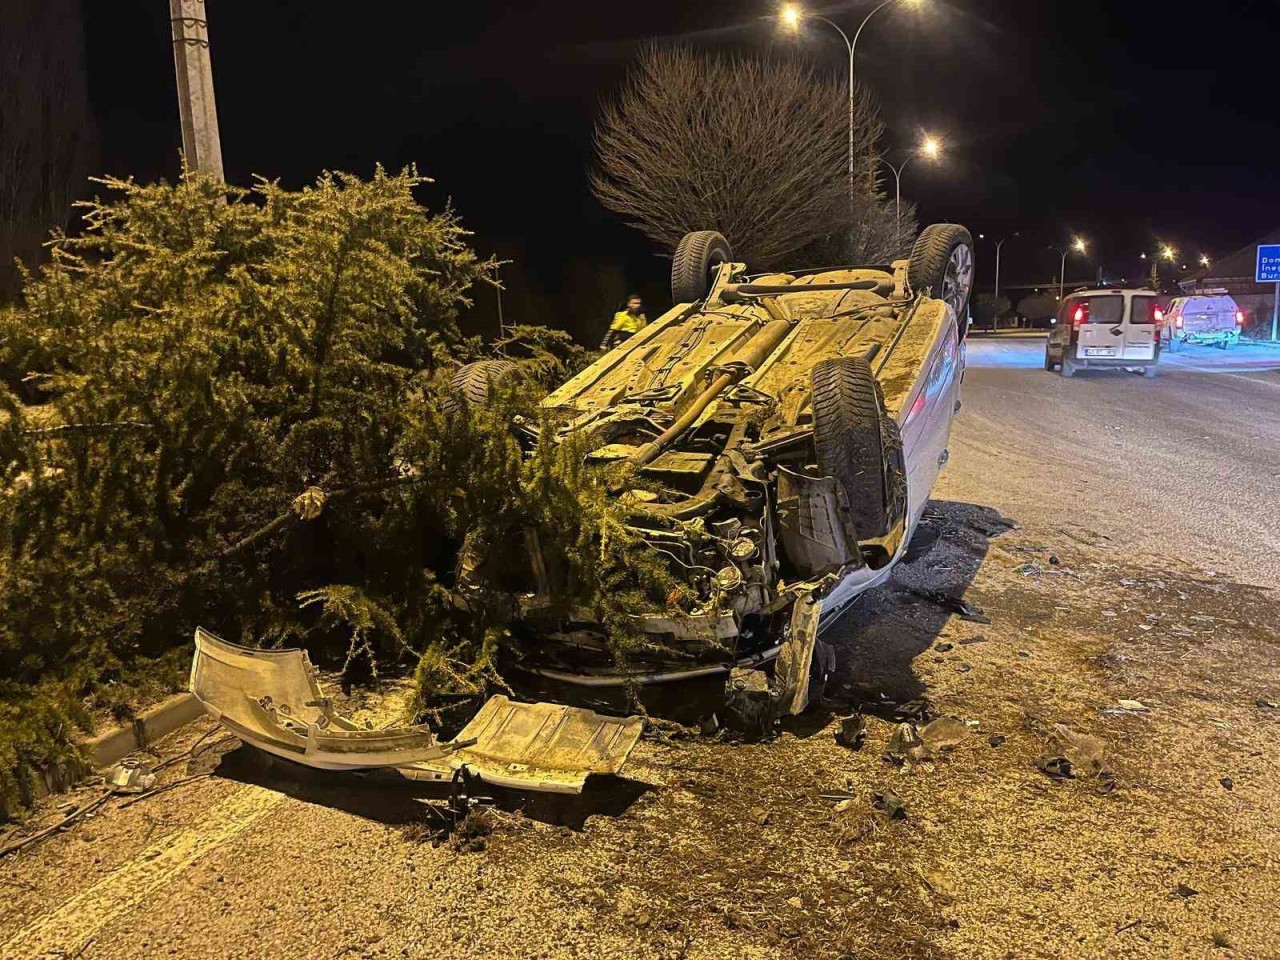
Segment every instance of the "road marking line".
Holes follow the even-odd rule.
[[[0,955],[9,960],[43,957],[50,954],[75,955],[90,939],[111,922],[142,905],[170,879],[250,827],[283,800],[285,795],[249,784],[209,810],[206,818],[194,827],[182,830],[153,844],[87,889],[36,920],[12,938],[0,950]]]

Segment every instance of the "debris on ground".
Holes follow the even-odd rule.
[[[954,644],[945,641],[941,641],[935,644],[934,649],[939,652],[948,652],[954,648]]]
[[[962,645],[969,645],[987,642],[987,636],[979,634],[972,637],[961,638],[958,642]]]
[[[890,820],[907,818],[907,813],[905,804],[896,792],[890,787],[886,787],[874,793],[872,805],[874,809],[882,813]]]
[[[991,624],[992,620],[986,616],[980,607],[961,598],[926,588],[909,587],[907,592],[919,597],[951,611],[963,620],[985,624]]]
[[[1262,709],[1280,709],[1280,705],[1276,702],[1261,698],[1259,698],[1254,701],[1256,706]]]
[[[835,742],[841,746],[856,750],[860,749],[865,742],[866,734],[866,725],[864,717],[860,714],[856,714],[841,719],[839,728],[835,734]]]
[[[763,670],[741,667],[734,667],[725,686],[725,720],[728,726],[752,739],[765,739],[773,733],[778,717],[778,707],[776,699],[771,693],[768,675]]]
[[[1006,742],[1006,738],[1004,735],[994,734],[988,740],[990,747],[996,748],[1002,745]]]
[[[1230,777],[1222,777],[1219,782],[1227,791],[1232,791],[1234,787],[1234,780]]]
[[[915,727],[912,723],[899,723],[895,728],[886,750],[886,757],[892,762],[900,764],[908,760],[915,762],[926,759],[928,752]]]
[[[1149,712],[1150,708],[1141,702],[1133,699],[1119,699],[1116,706],[1103,709],[1102,713],[1110,715],[1128,715]]]
[[[918,724],[926,723],[934,717],[932,705],[928,699],[923,697],[910,700],[896,705],[892,712],[892,719],[897,722],[906,722]]]
[[[939,717],[919,729],[919,736],[927,752],[935,754],[951,750],[963,743],[970,735],[969,726],[963,721],[953,717]]]
[[[105,784],[118,793],[136,794],[150,789],[155,783],[156,775],[151,766],[132,758],[118,763],[107,772],[105,779]]]
[[[1038,768],[1055,779],[1091,777],[1104,774],[1104,761],[1106,745],[1103,740],[1075,730],[1062,723],[1056,723],[1049,735],[1045,751],[1036,761]]]
[[[1186,899],[1199,895],[1198,890],[1184,883],[1179,883],[1176,888],[1176,892],[1177,896]]]
[[[483,808],[472,808],[458,824],[450,842],[452,847],[459,852],[481,852],[486,849],[488,836],[492,834],[495,826],[495,818],[490,810]]]

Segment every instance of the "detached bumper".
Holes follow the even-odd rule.
[[[536,791],[580,793],[589,774],[619,774],[643,730],[642,717],[613,718],[583,709],[546,703],[520,704],[502,696],[491,697],[456,739],[439,742],[427,726],[411,726],[382,730],[367,730],[335,712],[322,691],[305,650],[262,650],[231,644],[198,627],[189,688],[208,714],[240,739],[271,754],[317,769],[349,771],[392,767],[410,778],[444,779],[463,768],[496,785]]]

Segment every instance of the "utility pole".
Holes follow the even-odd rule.
[[[224,181],[221,150],[212,78],[205,0],[169,0],[178,98],[182,131],[183,151],[186,163],[190,169],[207,175],[220,182]]]

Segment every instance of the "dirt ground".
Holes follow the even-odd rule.
[[[974,340],[949,464],[909,562],[834,628],[839,664],[825,707],[788,722],[776,740],[748,745],[662,727],[645,735],[621,779],[591,782],[582,798],[508,796],[446,836],[439,789],[296,775],[260,765],[201,723],[158,745],[157,754],[174,758],[206,732],[199,757],[174,763],[161,776],[175,788],[135,803],[115,798],[83,823],[0,863],[0,957],[349,958],[942,958],[1280,958],[1280,608],[1274,586],[1275,425],[1255,413],[1273,407],[1280,371],[1171,367],[1154,381],[1108,373],[1062,380],[1040,370],[1040,341]],[[898,716],[923,712],[973,724],[953,751],[899,765],[884,758]],[[1083,734],[1106,745],[1099,764],[1077,756],[1077,778],[1053,779],[1037,764]],[[912,589],[966,596],[992,623],[968,621]],[[99,785],[50,801],[17,836],[59,819],[58,804],[98,797]],[[354,715],[388,723],[397,701],[356,693]],[[866,743],[857,751],[835,743],[841,717],[866,716]],[[889,789],[903,801],[906,818],[889,820],[872,802]],[[1196,505],[1219,490],[1216,510]]]
[[[1280,768],[1276,604],[1270,594],[1173,562],[1132,568],[1121,545],[1079,528],[1018,527],[988,508],[947,501],[932,504],[922,539],[937,541],[838,625],[840,667],[825,708],[791,721],[771,743],[742,744],[664,729],[645,735],[622,780],[593,783],[581,799],[499,797],[499,805],[442,842],[437,794],[351,779],[302,777],[260,767],[214,732],[200,756],[164,771],[166,781],[212,773],[130,806],[114,799],[85,823],[0,863],[0,957],[578,957],[1280,957],[1275,904],[1280,902]],[[924,699],[928,713],[972,722],[967,738],[950,752],[898,766],[883,757],[901,704]],[[1055,781],[1036,765],[1057,722],[1105,741],[1104,774]],[[966,622],[910,588],[962,593],[993,622]],[[867,717],[867,743],[855,752],[834,742],[839,718],[860,711]],[[902,797],[907,817],[891,820],[873,808],[873,794],[888,788]],[[161,755],[175,755],[208,728],[199,725],[158,746]],[[1120,699],[1140,700],[1146,710],[1117,713]],[[53,802],[29,828],[57,819]],[[96,787],[58,800],[92,798]]]

